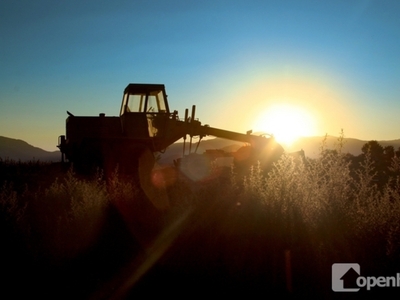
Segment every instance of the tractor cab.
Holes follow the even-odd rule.
[[[169,113],[169,109],[168,104],[166,98],[165,90],[165,86],[161,84],[129,84],[125,89],[121,108],[120,115],[121,116],[127,113]]]
[[[164,84],[129,84],[125,89],[121,106],[120,115],[123,135],[129,137],[141,139],[146,139],[156,137],[161,137],[164,131],[166,123],[170,115]]]

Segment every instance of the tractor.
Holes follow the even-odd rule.
[[[77,170],[88,171],[96,167],[102,168],[107,175],[114,171],[117,166],[120,173],[135,175],[145,193],[156,206],[163,206],[163,200],[158,199],[160,196],[154,192],[150,177],[155,162],[154,153],[164,151],[169,146],[182,139],[185,154],[186,138],[190,137],[189,152],[191,151],[193,137],[197,137],[199,144],[203,137],[212,136],[242,142],[249,146],[240,148],[234,155],[237,166],[250,164],[258,160],[265,165],[270,164],[278,159],[284,152],[282,146],[278,144],[272,136],[256,135],[251,132],[241,133],[215,128],[202,124],[195,116],[196,106],[193,104],[190,116],[187,108],[183,119],[179,118],[177,110],[171,112],[168,103],[164,84],[141,84],[131,83],[124,90],[119,116],[105,116],[104,112],[96,116],[76,116],[69,112],[66,121],[66,135],[59,136],[58,147],[61,153],[62,161],[69,160]]]

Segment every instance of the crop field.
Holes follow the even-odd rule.
[[[135,183],[119,175],[118,170],[109,178],[105,179],[101,172],[85,177],[78,174],[69,166],[36,162],[28,163],[0,161],[0,215],[2,243],[0,258],[4,293],[10,293],[16,298],[25,295],[37,295],[44,299],[125,299],[139,295],[168,294],[186,297],[211,293],[224,295],[244,292],[248,295],[279,296],[294,296],[313,295],[324,298],[333,298],[344,294],[332,292],[331,281],[332,263],[359,263],[363,275],[389,276],[400,272],[400,158],[395,154],[383,165],[370,150],[356,158],[342,152],[340,139],[336,150],[325,150],[322,144],[319,158],[302,160],[288,155],[283,156],[268,173],[255,165],[244,176],[236,174],[234,168],[227,171],[229,176],[215,177],[211,180],[191,183],[179,176],[165,189],[171,206],[163,211],[156,210]],[[369,291],[363,289],[357,293],[363,296],[368,293],[382,295],[396,288],[375,288]]]

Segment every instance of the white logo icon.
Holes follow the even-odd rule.
[[[360,275],[360,265],[356,263],[336,263],[332,265],[332,290],[336,292],[357,292],[360,288],[357,283],[357,279]]]

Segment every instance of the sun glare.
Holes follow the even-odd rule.
[[[278,104],[271,106],[264,111],[260,113],[260,117],[256,121],[253,128],[257,131],[262,131],[268,133],[273,134],[277,141],[283,145],[290,146],[300,137],[305,136],[309,136],[315,134],[315,124],[313,116],[308,111],[303,109],[300,107],[290,104]]]

